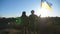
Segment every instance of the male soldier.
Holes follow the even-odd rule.
[[[26,30],[28,25],[28,17],[26,16],[26,12],[24,10],[21,17],[21,22],[22,28],[21,26],[22,29],[22,34],[24,33],[25,34],[26,34]],[[25,33],[23,32],[25,29]]]
[[[29,23],[30,27],[34,32],[34,34],[35,34],[36,29],[37,27],[36,28],[38,19],[37,15],[34,14],[34,9],[33,11],[32,9],[31,14],[29,17]]]

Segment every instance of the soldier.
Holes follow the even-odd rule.
[[[29,17],[29,21],[30,29],[31,27],[32,31],[35,31],[34,34],[35,34],[36,30],[37,26],[36,28],[37,24],[37,22],[38,18],[37,15],[34,14],[34,9],[33,11],[32,9],[31,14]]]
[[[22,28],[21,26],[22,30],[22,34],[23,34],[23,31],[25,31],[25,33],[24,34],[26,34],[27,27],[28,25],[28,17],[26,16],[26,12],[24,10],[21,17],[21,22]]]

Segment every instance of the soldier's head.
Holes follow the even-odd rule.
[[[26,12],[24,11],[23,10],[22,15],[26,15]]]
[[[33,11],[32,9],[31,14],[34,14],[34,10]]]

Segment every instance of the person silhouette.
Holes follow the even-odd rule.
[[[38,18],[38,16],[33,13],[36,11],[32,10],[31,13],[31,15],[29,17],[29,23],[30,27],[32,30],[32,31],[36,31],[36,27]],[[34,33],[35,33],[36,32],[34,32]]]
[[[25,28],[28,24],[28,17],[26,16],[26,12],[24,10],[22,13],[21,20],[23,24],[24,27],[25,25]]]
[[[33,22],[35,22],[35,19],[36,21],[38,16],[34,14],[34,10],[32,10],[31,12],[31,16],[30,14],[29,19]]]
[[[24,10],[22,13],[21,20],[22,30],[22,34],[25,34],[23,32],[25,31],[25,33],[26,34],[26,30],[28,25],[28,17],[26,16],[26,12]]]

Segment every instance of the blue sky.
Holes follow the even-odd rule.
[[[40,6],[41,0],[0,0],[0,16],[3,17],[16,17],[21,16],[22,12],[25,11],[26,11],[26,15],[28,15],[29,17],[31,10],[35,10],[35,13],[40,11],[37,10],[41,8]],[[47,0],[47,1],[52,3],[52,11],[49,12],[51,13],[47,16],[53,16],[51,17],[58,16],[60,17],[60,3],[59,5],[60,1],[60,0]],[[37,15],[37,14],[36,13],[36,15]]]

